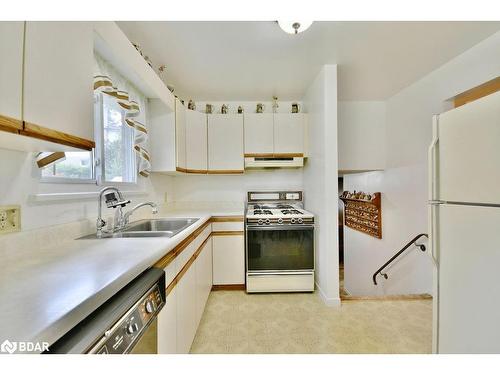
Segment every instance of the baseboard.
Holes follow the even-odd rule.
[[[213,285],[211,290],[213,291],[230,290],[244,290],[246,289],[245,284],[228,284],[224,285]]]
[[[393,300],[431,300],[434,298],[429,294],[410,294],[406,295],[396,295],[374,296],[342,296],[342,302],[347,301],[368,301],[372,300],[376,301]]]
[[[330,307],[340,307],[341,305],[341,300],[339,297],[335,297],[331,298],[332,297],[327,297],[325,293],[323,291],[319,286],[318,283],[315,283],[316,288],[318,291],[320,297],[325,304],[326,305]]]

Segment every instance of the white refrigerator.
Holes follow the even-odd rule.
[[[429,149],[429,203],[431,252],[436,264],[434,276],[434,300],[433,351],[437,353],[500,353],[500,91],[434,117],[433,141]]]

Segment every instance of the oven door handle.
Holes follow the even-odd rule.
[[[283,230],[312,230],[314,229],[314,225],[290,225],[268,226],[250,226],[246,226],[247,231],[262,231]]]

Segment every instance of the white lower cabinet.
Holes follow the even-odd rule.
[[[157,319],[158,323],[157,344],[159,354],[177,354],[177,291],[175,287],[167,297],[165,306],[160,312]]]
[[[185,272],[167,297],[165,306],[158,316],[158,354],[187,354],[190,350],[210,292],[212,287],[212,240],[210,236],[203,245],[202,249],[195,260]],[[189,252],[192,245],[200,246],[198,239],[206,238],[207,230],[211,231],[209,227],[186,247],[181,254]],[[168,272],[172,270],[172,263],[182,261],[180,256],[165,268],[167,279],[171,279]],[[183,264],[189,262],[187,258]],[[178,269],[183,269],[180,264]]]
[[[220,285],[241,284],[245,284],[245,261],[244,240],[244,236],[240,233],[233,235],[216,235],[212,237],[213,243],[213,285]]]
[[[182,277],[176,286],[178,298],[177,303],[177,353],[182,354],[188,354],[195,335],[197,327],[196,320],[196,274],[195,267],[192,265]]]
[[[196,283],[197,287],[196,300],[196,323],[199,324],[210,292],[212,287],[212,238],[209,238],[204,245],[202,250],[195,262],[196,270]]]

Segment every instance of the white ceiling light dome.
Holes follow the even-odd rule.
[[[277,21],[281,29],[286,32],[290,34],[297,34],[304,31],[310,27],[312,25],[313,21]]]

